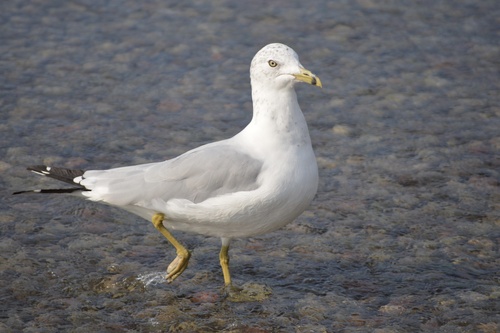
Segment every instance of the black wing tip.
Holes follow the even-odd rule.
[[[33,190],[25,190],[13,192],[12,195],[24,194],[29,193],[42,193],[42,189],[37,189]]]
[[[37,190],[25,190],[21,191],[17,191],[12,193],[12,195],[15,195],[27,193],[32,193],[30,192],[36,193]]]
[[[72,193],[80,191],[88,191],[87,189],[79,187],[79,188],[56,189],[46,189],[26,190],[13,192],[12,195],[24,194],[29,193],[48,193],[55,194],[59,193],[60,194],[68,193]]]
[[[17,191],[11,194],[15,195],[26,193],[71,193],[79,191],[88,191],[84,186],[79,184],[85,171],[80,169],[70,169],[66,168],[52,167],[45,165],[33,165],[27,167],[27,170],[31,171],[39,175],[46,176],[60,181],[65,182],[77,187],[68,188],[64,189],[41,189],[31,190]]]
[[[45,165],[32,165],[34,166],[29,166],[26,168],[27,170],[35,173],[41,175],[46,176],[50,174],[50,167]]]
[[[86,170],[78,169],[72,169],[66,168],[54,167],[43,165],[34,165],[27,167],[27,170],[31,171],[39,175],[47,176],[48,177],[71,184],[75,185],[79,185],[79,181],[75,181],[75,178],[82,177]],[[82,189],[85,187],[80,185]]]
[[[33,166],[28,166],[26,169],[30,171],[47,171],[47,169],[48,167],[50,171],[50,167],[45,165],[31,165]]]

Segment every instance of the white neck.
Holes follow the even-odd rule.
[[[296,146],[311,145],[309,134],[306,122],[299,106],[294,88],[290,85],[279,89],[266,89],[267,87],[256,85],[252,85],[253,113],[253,118],[246,130],[257,137],[261,135],[266,137],[269,141],[272,138],[283,144]],[[279,108],[284,105],[288,107],[285,108]],[[254,88],[257,86],[261,88]]]

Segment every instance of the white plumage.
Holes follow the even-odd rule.
[[[290,48],[282,44],[270,44],[261,49],[252,60],[250,71],[253,105],[253,118],[246,128],[232,138],[201,146],[168,161],[104,170],[94,170],[70,173],[71,179],[81,187],[77,192],[91,200],[117,206],[149,220],[159,213],[163,214],[163,225],[168,229],[198,233],[223,238],[223,245],[227,248],[230,238],[252,236],[276,230],[292,221],[307,208],[317,191],[318,179],[318,170],[306,122],[299,106],[293,84],[302,81],[321,87],[320,79],[302,67],[296,53]],[[63,168],[31,169],[35,172],[50,176]],[[230,282],[229,276],[225,274],[226,285]]]

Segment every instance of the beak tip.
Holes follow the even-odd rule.
[[[321,81],[318,77],[314,77],[313,80],[312,84],[315,86],[322,88],[324,87],[322,87],[322,83]]]
[[[300,81],[305,82],[314,86],[318,86],[322,89],[322,83],[320,79],[314,74],[308,70],[302,67],[300,73],[294,74],[292,75],[294,76],[296,80]]]

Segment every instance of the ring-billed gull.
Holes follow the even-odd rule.
[[[316,194],[318,183],[318,170],[306,122],[299,106],[294,88],[295,82],[304,82],[321,87],[320,79],[302,66],[296,53],[286,45],[274,43],[263,47],[252,60],[250,70],[253,106],[253,116],[251,122],[239,133],[232,138],[204,145],[167,161],[103,170],[74,170],[41,165],[29,167],[32,172],[73,184],[74,188],[40,190],[16,192],[59,193],[70,193],[82,196],[90,200],[114,205],[152,221],[156,229],[161,232],[176,249],[177,256],[168,267],[166,278],[169,283],[177,278],[187,267],[190,253],[168,230],[176,230],[220,237],[223,245],[219,254],[225,285],[231,285],[228,250],[231,238],[255,236],[276,230],[291,222],[306,209]]]

